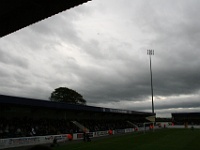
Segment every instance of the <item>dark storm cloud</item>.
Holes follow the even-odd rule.
[[[198,67],[189,67],[185,66],[187,67],[182,69],[178,68],[175,70],[170,70],[167,72],[163,72],[163,74],[158,72],[155,72],[154,75],[154,82],[156,94],[165,96],[170,95],[182,94],[182,93],[186,94],[190,94],[194,92],[197,92],[200,88],[200,84],[199,86],[200,80]]]
[[[155,56],[152,57],[153,69],[153,74],[154,94],[158,96],[164,96],[168,97],[176,95],[192,94],[200,90],[200,78],[199,61],[198,57],[200,53],[198,49],[199,45],[198,39],[200,34],[199,29],[199,16],[194,14],[199,10],[199,1],[194,1],[188,4],[188,3],[177,2],[175,5],[171,5],[171,2],[163,2],[159,5],[154,5],[155,0],[153,3],[149,2],[145,9],[139,10],[138,17],[136,18],[141,30],[155,36],[148,47],[144,47],[142,55],[145,55],[147,49],[151,48],[155,49]],[[118,102],[123,99],[131,101],[138,100],[142,101],[151,94],[150,88],[149,60],[144,59],[148,62],[140,61],[135,57],[130,58],[128,54],[122,50],[123,54],[116,52],[117,46],[114,46],[115,52],[111,57],[119,55],[115,59],[122,60],[122,64],[114,63],[116,67],[113,69],[116,75],[112,76],[107,70],[95,72],[96,77],[87,78],[93,83],[95,82],[96,88],[92,87],[89,93],[85,96],[89,98],[89,102],[95,103],[99,103],[99,101],[108,103],[114,101]],[[181,97],[168,105],[163,105],[161,102],[157,107],[158,109],[175,108],[199,107],[199,102],[191,100],[188,102],[183,103],[181,102],[174,104],[177,101],[181,101]],[[93,56],[97,59],[102,59],[109,67],[109,62],[102,58],[103,55],[99,51],[95,53],[91,48]],[[145,106],[140,109],[144,109],[150,106]],[[98,47],[100,43],[93,44]],[[136,22],[135,17],[133,22]],[[97,60],[96,63],[100,63]],[[112,70],[111,66],[109,70]],[[136,106],[134,109],[138,109]]]

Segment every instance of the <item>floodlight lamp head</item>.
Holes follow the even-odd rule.
[[[154,55],[154,50],[147,50],[147,55]]]

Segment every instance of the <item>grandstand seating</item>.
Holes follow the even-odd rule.
[[[142,123],[145,121],[147,116],[152,116],[152,113],[145,112],[141,112],[125,110],[108,108],[97,107],[84,105],[79,105],[48,101],[17,97],[10,96],[0,95],[0,138],[4,138],[23,137],[50,135],[65,134],[71,133],[84,132],[80,128],[81,124],[82,125],[90,130],[90,132],[99,131],[105,131],[111,129],[113,130],[118,129],[132,128],[136,127],[133,124]],[[75,124],[71,121],[79,122]]]
[[[30,118],[13,118],[9,120],[5,118],[0,118],[1,122],[0,123],[0,138],[4,138],[25,137],[35,136],[50,135],[63,134],[74,133],[83,132],[82,130],[73,124],[70,120],[56,119],[42,119],[34,120]],[[103,131],[111,129],[114,130],[114,129],[118,129],[133,128],[133,126],[124,121],[120,121],[120,120],[116,121],[112,121],[104,120],[100,121],[94,120],[79,120],[79,122],[89,129],[91,131]]]

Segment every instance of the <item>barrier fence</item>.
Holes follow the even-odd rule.
[[[60,135],[52,135],[42,136],[26,137],[12,138],[0,139],[0,149],[15,147],[26,146],[32,145],[53,143],[54,138],[58,139],[57,140],[57,142],[65,142],[69,140],[70,140],[68,134],[62,134]],[[98,137],[107,136],[109,135],[109,131],[98,131],[96,132],[90,132],[88,133],[90,138],[94,138]],[[134,129],[130,128],[132,129],[120,129],[112,131],[112,134],[126,133],[130,132],[134,132]],[[73,140],[82,140],[84,137],[83,133],[74,133],[72,137],[73,137]]]
[[[31,145],[44,144],[52,143],[54,138],[58,139],[57,140],[57,142],[65,142],[69,140],[69,134],[63,134],[59,135],[52,135],[42,136],[26,137],[12,138],[0,139],[0,149],[2,149],[14,147],[27,146]],[[118,134],[135,132],[142,132],[145,130],[151,130],[149,129],[145,129],[144,127],[140,127],[136,130],[133,128],[124,129],[120,129],[114,130],[111,132],[109,130],[105,131],[90,132],[88,133],[90,138],[93,138],[105,136],[109,136],[109,134]],[[84,137],[83,133],[75,133],[72,135],[73,139],[74,140],[82,140]],[[167,126],[167,128],[184,128],[184,126]],[[192,127],[200,129],[200,126],[194,126]],[[160,129],[157,127],[155,127],[155,129]]]

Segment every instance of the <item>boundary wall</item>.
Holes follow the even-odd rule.
[[[0,149],[2,149],[14,147],[28,146],[32,145],[45,144],[49,144],[53,143],[53,139],[56,138],[57,140],[57,142],[66,142],[70,140],[68,137],[69,134],[62,134],[58,135],[52,135],[40,136],[28,137],[12,138],[0,139]],[[140,127],[136,130],[134,128],[120,129],[113,130],[112,133],[113,135],[129,133],[136,132],[142,132],[150,130],[152,130],[148,128]],[[109,136],[110,134],[109,130],[104,131],[90,132],[88,133],[90,138],[94,138],[106,136]],[[75,133],[71,136],[73,136],[73,140],[83,140],[83,133]],[[166,126],[166,128],[185,128],[185,126],[183,125],[176,125],[172,126]],[[196,125],[192,126],[190,124],[187,128],[189,129],[193,127],[195,128],[193,129],[200,129],[200,125]],[[162,128],[155,126],[155,130],[158,129],[162,129]]]
[[[57,140],[57,142],[65,142],[70,140],[68,134],[63,134],[59,135],[52,135],[42,136],[26,137],[12,138],[0,139],[0,149],[2,149],[14,147],[26,146],[42,144],[49,144],[53,143],[53,139],[56,138]],[[109,130],[105,131],[90,132],[88,133],[90,138],[102,137],[103,136],[109,136],[110,134]],[[126,129],[120,129],[114,130],[113,129],[112,134],[119,134],[126,133],[130,133],[135,131],[134,128],[130,128]],[[73,139],[74,140],[83,140],[83,133],[75,133],[72,135]]]
[[[188,125],[187,127],[184,125],[177,125],[173,126],[169,126],[166,128],[188,128],[188,129],[192,128],[196,129],[200,129],[200,125]]]

